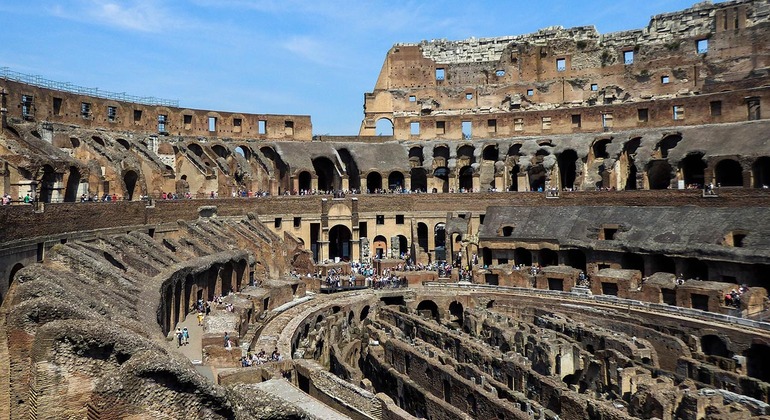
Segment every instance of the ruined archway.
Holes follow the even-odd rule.
[[[669,153],[672,149],[676,147],[682,139],[681,135],[677,134],[673,134],[665,137],[656,145],[656,149],[660,152],[660,158],[664,159],[668,158]]]
[[[376,121],[375,129],[376,135],[381,136],[393,136],[394,132],[394,126],[392,121],[388,118],[381,118]]]
[[[312,189],[312,175],[306,171],[301,171],[298,176],[298,189],[301,191],[308,191]]]
[[[8,282],[8,289],[6,290],[10,290],[11,286],[13,283],[16,275],[18,271],[25,267],[24,266],[24,265],[20,263],[16,263],[12,268],[9,275]],[[4,297],[1,290],[0,291],[0,303],[2,303],[4,299]]]
[[[422,252],[428,252],[429,243],[428,232],[428,228],[426,224],[422,222],[418,222],[417,227],[418,246]]]
[[[694,153],[688,155],[680,162],[680,166],[684,182],[687,187],[703,187],[705,184],[705,170],[707,165],[703,159],[703,153]]]
[[[457,301],[453,301],[449,306],[449,313],[450,317],[449,322],[456,325],[458,327],[462,327],[464,320],[464,309],[462,304]]]
[[[714,171],[714,176],[718,185],[723,186],[743,186],[743,172],[740,163],[732,159],[724,159],[716,164]]]
[[[412,168],[410,172],[411,182],[411,190],[418,192],[427,192],[427,174],[424,168]]]
[[[770,187],[770,157],[762,156],[756,160],[752,166],[753,186],[756,188],[766,188]]]
[[[45,165],[42,169],[42,175],[40,183],[40,188],[39,201],[44,202],[51,202],[55,199],[56,188],[57,175],[55,172],[53,167],[49,165]],[[34,195],[32,198],[34,199]]]
[[[379,172],[373,171],[368,174],[366,178],[367,180],[367,189],[369,193],[376,193],[382,189],[382,177]]]
[[[313,159],[312,163],[318,179],[318,189],[321,191],[330,191],[339,190],[341,187],[341,180],[339,172],[332,161],[326,157],[320,157]]]
[[[747,372],[749,376],[753,377],[765,382],[770,381],[770,360],[767,356],[770,352],[770,346],[758,343],[753,343],[749,349],[744,352],[747,364]]]
[[[235,153],[241,155],[245,160],[250,161],[252,153],[250,148],[247,146],[237,146],[234,150]]]
[[[434,178],[439,179],[441,182],[439,192],[449,192],[449,169],[446,167],[439,167],[434,170]]]
[[[398,257],[407,253],[408,251],[408,241],[405,235],[396,235],[396,237],[398,241],[399,256]]]
[[[519,247],[514,250],[514,260],[515,264],[528,266],[532,265],[532,253],[528,250],[524,248]]]
[[[422,316],[426,316],[437,321],[441,320],[439,317],[439,312],[437,304],[431,300],[422,300],[418,305],[416,311]]]
[[[705,354],[711,356],[717,356],[726,358],[731,357],[731,353],[729,350],[727,345],[723,339],[716,335],[706,335],[701,338],[701,351]]]
[[[636,190],[637,186],[638,168],[637,170],[635,159],[637,151],[641,143],[641,138],[636,137],[630,140],[623,145],[623,151],[620,156],[621,169],[621,173],[623,173],[623,167],[625,167],[625,181],[620,184],[624,190]]]
[[[398,171],[394,171],[389,174],[388,179],[388,189],[391,190],[399,191],[403,189],[405,184],[404,183],[404,174]]]
[[[342,148],[337,151],[342,161],[345,166],[345,171],[348,177],[348,188],[355,190],[359,190],[361,187],[361,182],[360,171],[356,161],[349,150],[346,148]]]
[[[471,166],[464,166],[459,172],[459,189],[466,191],[473,191],[473,177],[474,171]]]
[[[577,152],[571,149],[568,149],[558,155],[557,160],[560,178],[560,187],[563,189],[573,189],[575,185],[578,159]]]
[[[382,259],[387,257],[387,239],[382,235],[377,235],[374,239],[371,246],[372,252],[376,259]]]
[[[66,186],[65,193],[64,202],[76,202],[79,194],[79,189],[81,178],[81,174],[79,169],[72,165],[69,169],[69,173]]]
[[[530,191],[544,191],[545,187],[546,175],[546,169],[542,163],[538,163],[531,166],[528,171],[530,187]]]
[[[437,261],[442,261],[446,260],[446,232],[444,223],[439,223],[434,226],[434,239],[436,258]]]
[[[129,169],[124,175],[123,179],[125,184],[126,191],[125,200],[131,201],[133,198],[136,191],[138,175],[135,171]]]
[[[538,251],[538,263],[543,267],[547,266],[551,266],[558,265],[558,254],[553,250],[547,248],[543,248]]]
[[[511,191],[519,191],[519,174],[521,170],[520,166],[517,164],[512,167],[510,173],[509,171],[510,180],[510,184],[508,190]]]
[[[482,152],[482,159],[488,161],[497,161],[499,158],[499,153],[497,145],[492,144],[494,145],[489,145],[485,146]]]
[[[666,189],[670,188],[672,176],[672,166],[665,160],[653,160],[648,166],[647,174],[648,174],[649,189],[655,190]]]
[[[348,261],[351,259],[352,243],[352,234],[349,228],[343,225],[336,225],[329,230],[329,258],[333,260],[338,258],[342,261]]]

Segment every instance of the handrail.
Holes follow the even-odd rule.
[[[179,107],[179,101],[147,96],[139,96],[129,95],[124,92],[120,93],[100,90],[97,88],[91,88],[74,85],[68,82],[60,82],[46,79],[39,75],[26,74],[10,70],[10,67],[0,67],[0,78],[12,81],[19,82],[43,88],[102,98],[135,103],[153,106],[160,106]]]

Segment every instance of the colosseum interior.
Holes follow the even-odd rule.
[[[770,261],[770,134],[770,80],[770,0],[732,0],[654,16],[645,28],[601,35],[592,27],[550,27],[524,36],[396,44],[389,50],[373,91],[366,93],[360,133],[349,136],[313,136],[310,116],[234,113],[182,108],[177,102],[104,93],[74,93],[68,86],[1,69],[0,186],[11,202],[0,209],[0,419],[121,418],[411,419],[737,419],[770,416],[770,331],[767,290]],[[189,342],[179,345],[178,328],[188,328]]]

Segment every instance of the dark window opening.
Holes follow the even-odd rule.
[[[602,289],[602,294],[606,295],[617,296],[619,288],[617,283],[603,282],[601,283]]]
[[[133,119],[135,123],[137,123],[141,121],[142,115],[142,110],[134,110],[133,115]]]
[[[721,116],[722,114],[722,102],[720,101],[714,101],[710,102],[710,112],[711,116]]]
[[[282,218],[275,218],[274,221],[274,227],[280,229],[282,225]]]
[[[493,133],[495,133],[497,130],[497,123],[496,119],[491,119],[487,121],[488,132]]]
[[[293,221],[294,228],[298,228],[301,227],[301,217],[295,217],[294,216]]]
[[[649,116],[649,110],[646,108],[641,108],[639,109],[638,110],[638,122],[648,122]]]
[[[192,115],[183,115],[183,118],[184,128],[187,130],[191,129],[192,121]]]
[[[404,224],[404,215],[396,215],[395,219],[396,223],[397,224],[401,225]]]
[[[91,104],[86,102],[82,102],[81,105],[81,117],[84,118],[90,118],[91,116]]]
[[[56,116],[62,115],[61,114],[62,98],[58,98],[54,97],[53,100],[53,114]]]
[[[436,134],[445,134],[446,128],[446,123],[443,121],[436,121]]]
[[[287,119],[284,123],[285,135],[289,136],[293,136],[294,134],[294,122]]]
[[[376,224],[379,225],[384,225],[385,223],[385,219],[384,215],[376,215]]]
[[[761,115],[760,102],[759,98],[752,98],[747,100],[748,116],[748,120],[757,120],[761,119]]]
[[[581,120],[581,115],[579,114],[573,114],[571,117],[572,124],[572,128],[581,128],[582,123]]]
[[[608,240],[614,240],[616,234],[618,230],[617,228],[603,228],[602,231],[603,238],[601,239]]]

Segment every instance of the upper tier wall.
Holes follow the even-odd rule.
[[[250,114],[192,109],[134,103],[83,95],[40,87],[28,84],[0,78],[0,91],[4,92],[3,107],[7,109],[7,119],[14,120],[42,121],[68,124],[91,128],[102,128],[110,130],[215,138],[237,138],[310,141],[312,137],[312,125],[310,116],[294,115]]]

